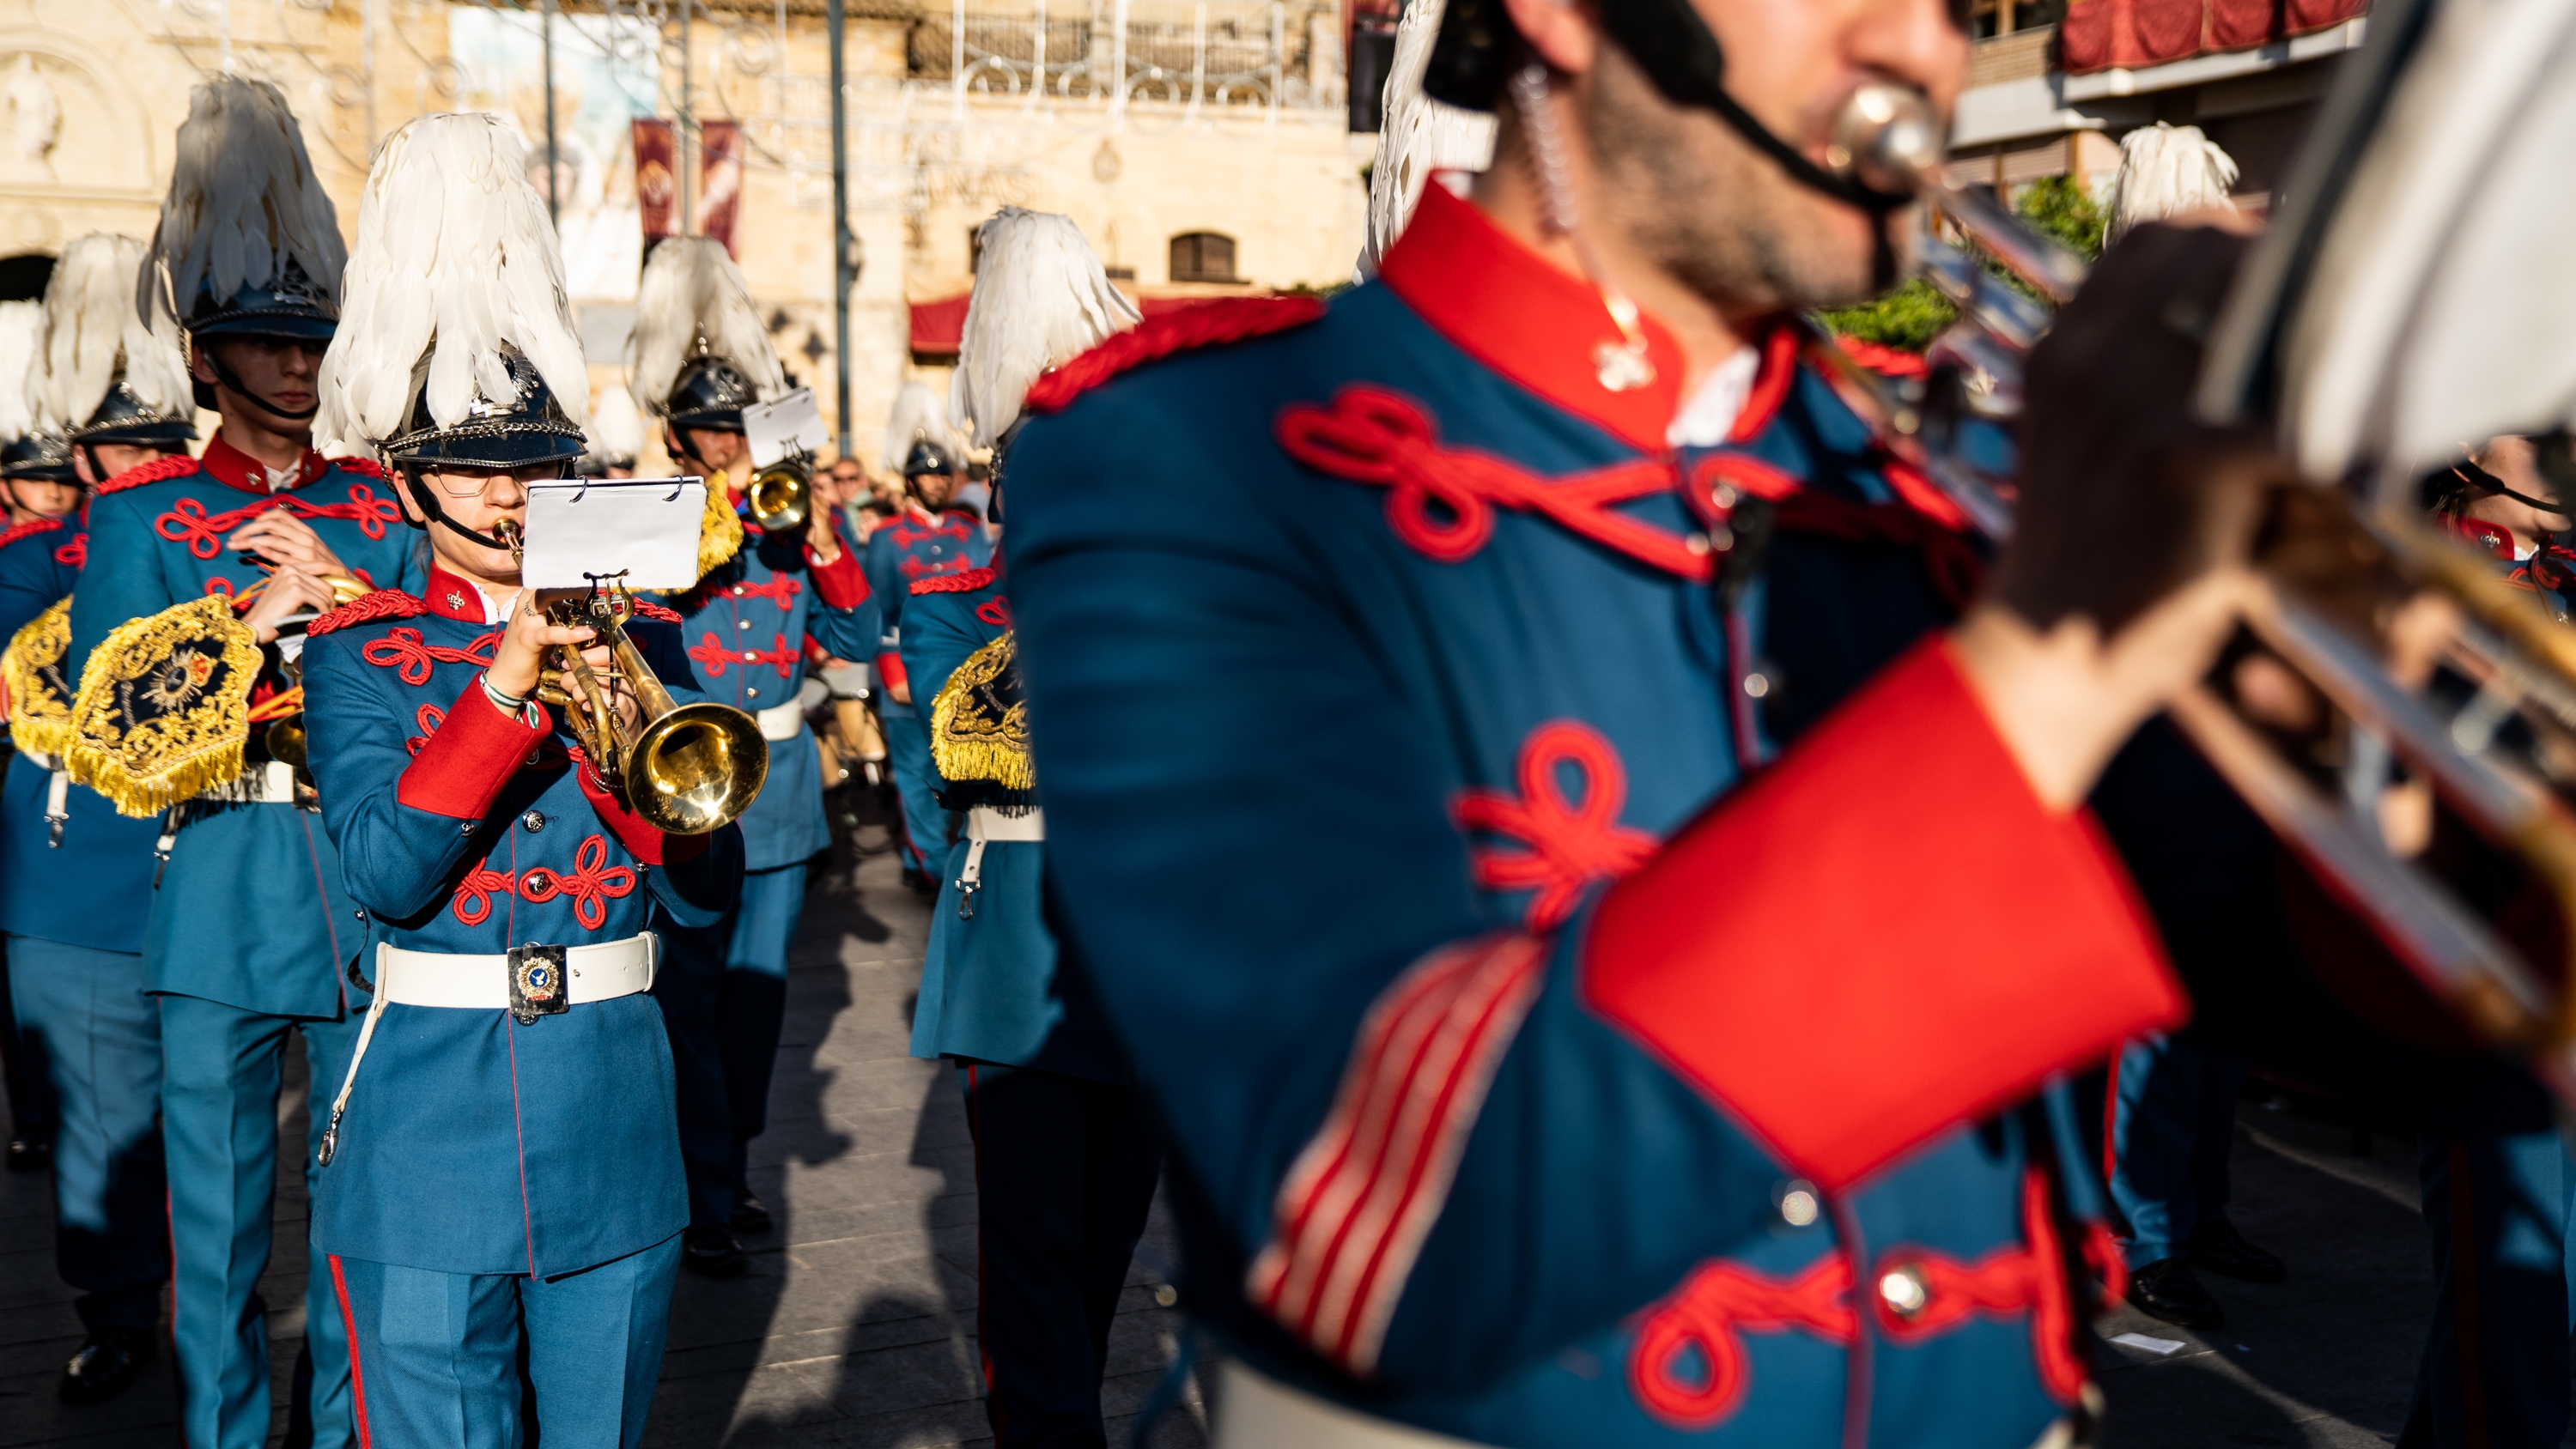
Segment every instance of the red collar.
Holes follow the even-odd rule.
[[[270,494],[266,465],[226,443],[219,432],[208,443],[199,461],[203,470],[231,488],[264,497]],[[308,448],[304,454],[296,488],[309,485],[327,471],[328,463],[319,453]]]
[[[1591,421],[1645,452],[1663,453],[1669,428],[1680,407],[1685,360],[1674,336],[1652,317],[1640,317],[1656,378],[1631,392],[1613,393],[1600,384],[1593,359],[1596,346],[1621,342],[1600,294],[1581,277],[1562,270],[1505,232],[1474,206],[1435,184],[1425,187],[1419,209],[1380,266],[1379,279],[1438,332],[1485,365],[1564,410]]]
[[[433,563],[423,594],[424,601],[432,614],[480,626],[488,623],[482,596],[476,585]]]
[[[2515,543],[2509,531],[2498,525],[2453,514],[2440,514],[2435,517],[2436,525],[2471,546],[2507,563],[2516,562]]]

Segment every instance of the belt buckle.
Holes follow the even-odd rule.
[[[510,1012],[521,1026],[532,1024],[538,1017],[565,1013],[569,1008],[567,946],[531,943],[508,949]]]

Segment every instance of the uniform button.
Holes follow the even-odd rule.
[[[746,662],[756,662],[758,658],[757,652],[752,651],[745,651],[743,657]]]
[[[1711,504],[1720,511],[1730,510],[1738,500],[1737,490],[1730,485],[1721,483],[1713,487],[1710,494]]]
[[[1710,552],[1712,545],[1709,535],[1697,532],[1687,534],[1684,540],[1685,549],[1694,556],[1704,556]]]
[[[522,876],[521,885],[523,889],[541,896],[547,893],[552,881],[550,873],[539,869],[527,872]]]
[[[541,831],[547,823],[547,819],[539,810],[531,809],[522,816],[521,823],[528,832],[533,833]]]
[[[353,914],[356,919],[362,922],[367,919],[367,914],[363,907],[353,908]]]
[[[746,688],[746,696],[750,698],[757,698],[759,694],[758,688]]]
[[[1820,1201],[1814,1185],[1804,1179],[1794,1179],[1783,1186],[1778,1199],[1778,1209],[1784,1224],[1794,1228],[1802,1228],[1813,1224],[1820,1215]]]
[[[750,621],[741,619],[738,623],[738,628],[745,631],[749,630],[751,626]]]
[[[477,822],[471,821],[463,821],[459,823],[460,835],[470,837],[474,832]]]
[[[1887,1307],[1901,1318],[1911,1318],[1921,1312],[1928,1304],[1928,1287],[1919,1269],[1913,1265],[1907,1264],[1884,1271],[1878,1280],[1877,1289]]]
[[[1747,697],[1758,700],[1766,697],[1771,691],[1772,683],[1764,673],[1752,672],[1745,676],[1742,683],[1742,690]]]
[[[738,584],[731,589],[732,595],[736,597],[740,597],[744,595],[744,590],[742,586]]]

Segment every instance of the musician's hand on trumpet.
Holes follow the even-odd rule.
[[[517,596],[487,675],[494,688],[512,697],[525,698],[535,695],[541,681],[549,677],[548,664],[557,646],[585,646],[596,637],[596,630],[588,626],[568,626],[552,623],[545,609],[546,600],[534,589],[522,589]],[[595,673],[608,668],[608,650],[604,647],[584,647],[580,655]],[[562,682],[568,691],[578,690],[578,681],[568,677]],[[621,691],[612,692],[632,706]]]
[[[2041,797],[2063,808],[2080,801],[2110,757],[2141,722],[2206,675],[2236,626],[2247,585],[2246,557],[2266,489],[2289,478],[2288,468],[2254,435],[2212,429],[2191,417],[2190,398],[2207,328],[2247,247],[2244,237],[2211,227],[2142,228],[2114,251],[2032,355],[2016,527],[1986,598],[1959,627],[1955,641],[1964,667]]]
[[[282,564],[262,584],[259,595],[242,618],[262,646],[276,641],[281,621],[299,614],[326,612],[341,603],[330,582],[301,564]]]
[[[226,549],[264,560],[275,568],[296,567],[313,576],[349,573],[345,564],[309,524],[280,508],[272,508],[228,534],[223,545]]]

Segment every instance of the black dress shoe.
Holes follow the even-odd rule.
[[[729,1230],[721,1227],[691,1227],[684,1232],[682,1266],[689,1271],[709,1278],[728,1279],[744,1276],[749,1270],[748,1256]]]
[[[746,1191],[739,1194],[730,1217],[730,1225],[737,1233],[767,1233],[775,1227],[772,1214],[756,1196]]]
[[[11,1172],[31,1172],[43,1170],[51,1164],[51,1144],[41,1139],[12,1138],[6,1146],[6,1169]]]
[[[2127,1304],[2156,1319],[2191,1330],[2213,1330],[2224,1326],[2224,1310],[2199,1282],[2184,1259],[2178,1257],[2159,1260],[2134,1270],[2129,1278]]]
[[[151,1330],[110,1328],[95,1331],[67,1363],[59,1387],[59,1397],[65,1404],[82,1405],[100,1402],[123,1392],[157,1353],[157,1335]]]
[[[2227,1277],[2258,1283],[2281,1283],[2287,1275],[2281,1258],[2248,1242],[2229,1220],[2222,1218],[2200,1226],[2192,1237],[2188,1257],[2194,1266]]]

